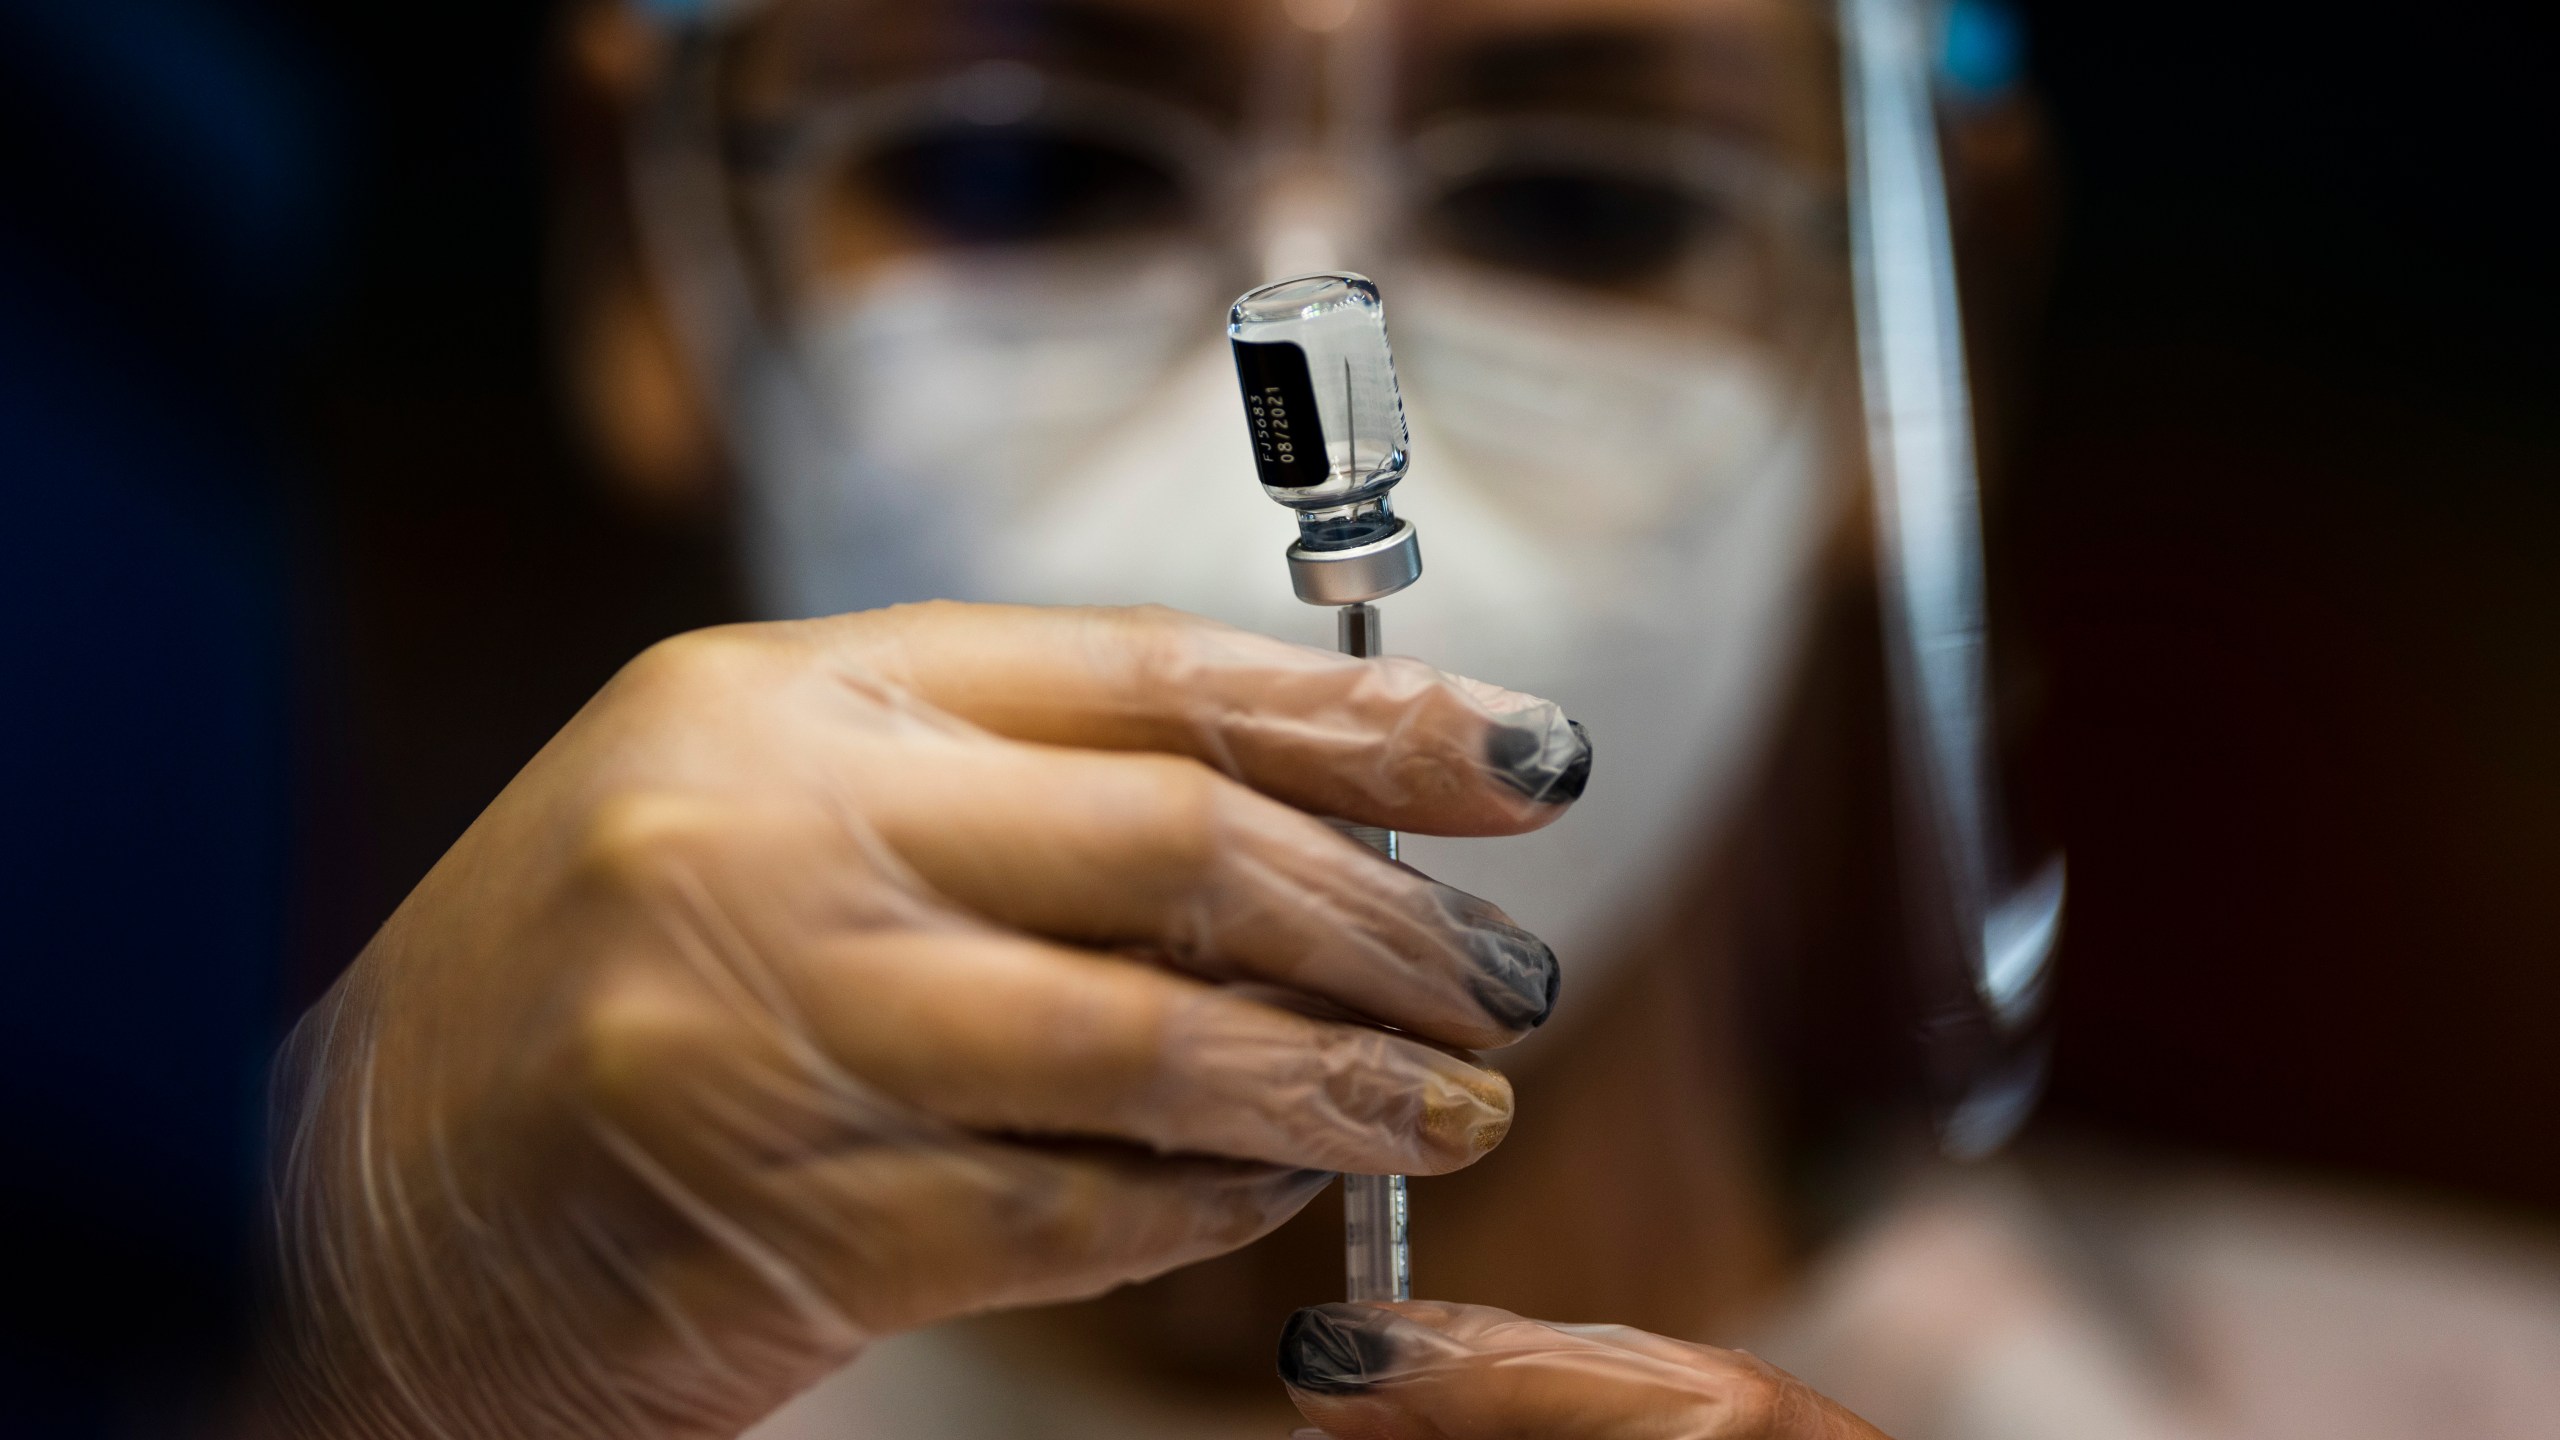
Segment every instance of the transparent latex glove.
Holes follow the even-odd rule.
[[[1297,1406],[1321,1432],[1300,1432],[1303,1440],[1689,1440],[1886,1440],[1882,1433],[1757,1357],[1607,1325],[1550,1325],[1489,1307],[1412,1301],[1389,1304],[1331,1304],[1298,1311],[1283,1334],[1279,1368]]]
[[[1531,830],[1580,792],[1590,748],[1554,706],[1396,660],[1350,661],[1163,610],[1049,610],[936,604],[803,623],[733,627],[672,639],[630,663],[545,747],[433,869],[294,1036],[279,1064],[279,1314],[259,1404],[272,1427],[310,1436],[729,1436],[881,1335],[963,1313],[1084,1296],[1242,1245],[1298,1210],[1335,1171],[1443,1173],[1497,1144],[1512,1111],[1505,1081],[1443,1048],[1499,1046],[1544,1019],[1554,999],[1554,956],[1491,906],[1381,859],[1305,812],[1456,835]]]

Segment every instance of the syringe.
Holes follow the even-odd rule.
[[[1305,602],[1337,607],[1337,647],[1345,654],[1369,659],[1383,653],[1381,622],[1373,601],[1403,589],[1421,575],[1416,529],[1392,513],[1387,496],[1405,473],[1409,441],[1377,287],[1364,276],[1342,273],[1299,277],[1252,290],[1233,303],[1228,322],[1260,480],[1266,494],[1295,512],[1301,533],[1285,552],[1295,593]],[[1347,1289],[1351,1301],[1410,1298],[1407,1190],[1405,1176],[1344,1176]],[[1393,830],[1343,823],[1345,832],[1394,860],[1398,838]]]

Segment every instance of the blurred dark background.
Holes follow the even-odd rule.
[[[2069,834],[2073,885],[2052,1118],[2554,1211],[2560,1191],[2560,733],[2560,428],[2552,406],[2554,287],[2520,179],[2538,146],[2524,40],[2512,23],[2467,7],[2234,5],[2178,23],[2158,9],[2052,4],[2030,11],[2034,69],[2061,149],[2065,221],[2005,552],[2055,683],[2043,765]]]
[[[520,763],[630,653],[665,632],[737,615],[721,536],[608,505],[557,425],[543,339],[546,6],[473,0],[421,10],[269,0],[0,0],[0,495],[6,1002],[0,1005],[0,1093],[17,1122],[0,1189],[13,1254],[0,1289],[0,1431],[124,1434],[174,1417],[240,1334],[265,1056],[283,1028]],[[2527,213],[2542,169],[2532,44],[2487,13],[2247,3],[2200,11],[2030,4],[2030,62],[2059,155],[2061,236],[1997,521],[2005,576],[2047,665],[2036,772],[2073,848],[2053,1122],[2535,1212],[2560,1212],[2560,745],[2560,428],[2551,417],[2549,244]]]

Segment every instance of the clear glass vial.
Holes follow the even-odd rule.
[[[1228,324],[1257,472],[1266,495],[1296,512],[1301,537],[1288,553],[1299,596],[1313,603],[1350,604],[1392,593],[1418,577],[1421,565],[1412,526],[1394,515],[1387,497],[1407,468],[1409,438],[1386,334],[1383,305],[1376,285],[1361,275],[1342,273],[1296,277],[1252,290],[1232,304]]]

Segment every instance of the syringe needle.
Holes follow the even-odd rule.
[[[1342,361],[1344,387],[1344,411],[1346,418],[1346,462],[1355,480],[1359,474],[1359,460],[1357,446],[1357,412],[1353,402],[1353,388],[1350,362],[1347,356]]]

